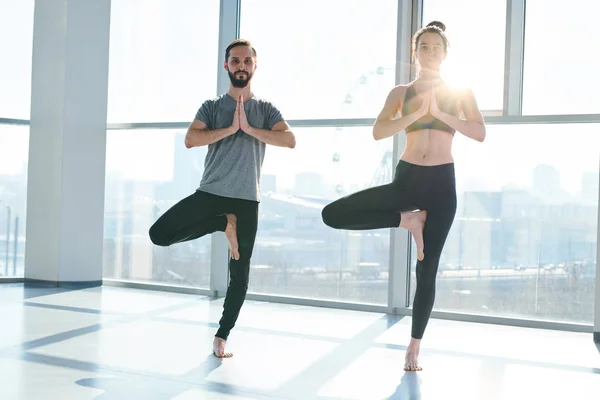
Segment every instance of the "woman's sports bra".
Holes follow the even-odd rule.
[[[428,129],[432,129],[444,131],[454,135],[455,130],[443,122],[434,117],[428,112],[427,114],[406,128],[405,131],[407,133],[419,130]],[[459,104],[457,94],[446,88],[436,91],[436,99],[439,109],[445,113],[456,116],[458,115]],[[415,85],[411,85],[407,87],[402,108],[402,115],[407,115],[416,111],[420,106],[422,102],[416,101],[411,101],[417,95]]]

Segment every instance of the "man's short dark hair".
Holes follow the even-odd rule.
[[[248,40],[242,39],[237,39],[230,43],[226,49],[225,56],[225,61],[228,61],[230,54],[230,50],[235,47],[242,46],[246,46],[250,47],[252,51],[255,58],[257,57],[257,53],[256,50]]]

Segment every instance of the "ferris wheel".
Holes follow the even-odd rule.
[[[379,66],[360,76],[353,84],[345,96],[338,110],[338,119],[344,119],[365,117],[372,119],[383,105],[388,94],[395,82],[395,68]],[[344,176],[350,163],[356,163],[358,160],[347,157],[344,146],[347,141],[347,136],[348,127],[335,127],[332,143],[332,171],[336,194],[341,198],[352,190]],[[391,154],[386,153],[377,171],[373,171],[374,175],[384,176],[387,171],[387,163],[391,161]],[[365,187],[372,184],[371,180],[362,182],[361,186]]]

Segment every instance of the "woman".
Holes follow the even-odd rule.
[[[378,140],[390,137],[401,131],[406,131],[406,145],[398,163],[392,183],[367,189],[344,197],[326,206],[321,213],[325,224],[336,229],[361,230],[400,227],[407,229],[412,233],[417,247],[416,279],[417,285],[413,305],[411,340],[407,350],[404,369],[408,371],[421,371],[418,359],[420,344],[433,307],[435,296],[435,283],[440,257],[455,215],[457,205],[453,157],[451,151],[452,141],[455,131],[480,142],[485,139],[486,131],[484,121],[472,91],[451,89],[440,79],[440,65],[446,57],[449,43],[445,33],[445,24],[435,20],[415,33],[412,42],[412,50],[417,69],[417,78],[407,85],[400,85],[391,90],[373,128],[373,137]]]

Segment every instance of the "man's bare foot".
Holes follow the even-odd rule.
[[[233,356],[233,354],[229,352],[225,352],[225,348],[226,342],[224,339],[217,337],[216,336],[213,342],[213,352],[216,357],[221,358],[229,358]]]
[[[418,339],[411,338],[411,341],[406,352],[404,370],[407,371],[421,371],[422,367],[418,363],[418,358],[420,346],[420,340]]]
[[[424,258],[424,250],[423,231],[425,223],[427,212],[423,210],[416,212],[401,212],[401,218],[400,227],[404,228],[410,231],[413,236],[417,246],[417,259],[421,262]]]
[[[227,222],[227,226],[226,224],[225,234],[228,241],[232,258],[238,261],[240,257],[238,248],[237,231],[237,217],[233,214],[226,214]]]

